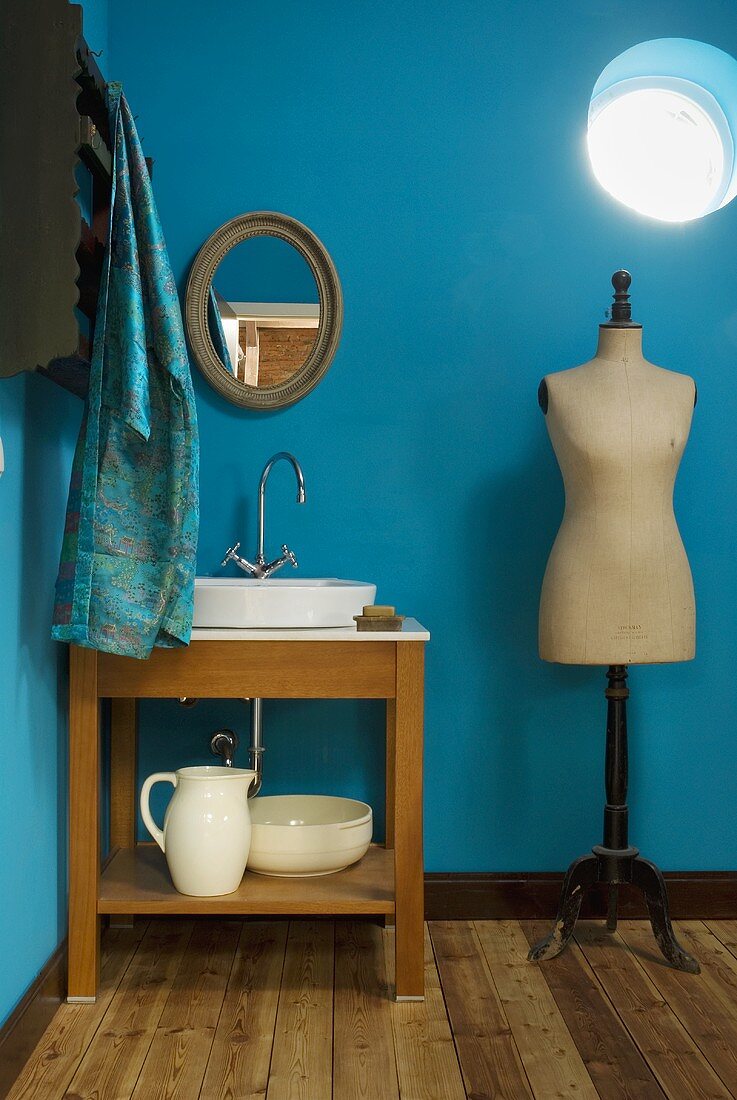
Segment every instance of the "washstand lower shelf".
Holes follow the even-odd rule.
[[[100,914],[118,914],[309,915],[394,915],[394,852],[373,844],[362,860],[343,871],[313,878],[279,878],[246,873],[238,889],[230,894],[213,897],[194,897],[179,893],[172,884],[163,854],[157,845],[145,843],[132,848],[117,849],[102,874],[97,909]]]

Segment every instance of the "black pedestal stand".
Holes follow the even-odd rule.
[[[664,957],[675,968],[693,973],[701,971],[698,962],[677,943],[669,918],[666,888],[662,874],[655,864],[639,856],[638,849],[628,845],[628,818],[627,795],[628,763],[626,705],[629,692],[626,686],[627,668],[623,665],[612,665],[608,668],[606,751],[606,804],[604,812],[604,845],[594,847],[591,854],[580,857],[571,864],[565,876],[557,915],[550,934],[529,951],[529,960],[536,961],[550,959],[561,953],[571,938],[585,892],[596,882],[606,883],[609,889],[607,931],[615,932],[617,925],[618,889],[620,884],[632,883],[644,893],[654,935]]]

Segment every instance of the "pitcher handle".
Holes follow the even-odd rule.
[[[151,789],[156,782],[170,782],[175,789],[178,782],[176,772],[160,772],[151,774],[144,782],[141,790],[140,801],[140,809],[145,826],[162,851],[165,852],[164,833],[156,824],[150,812],[149,799]]]

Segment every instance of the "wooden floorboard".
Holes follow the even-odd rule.
[[[569,1031],[539,967],[530,964],[527,958],[528,944],[518,920],[476,922],[475,927],[505,1014],[534,1095],[555,1098],[577,1097],[581,1100],[597,1100],[597,1093]]]
[[[632,1037],[642,1052],[666,1095],[672,1100],[728,1100],[731,1094],[711,1067],[686,1029],[632,954],[619,934],[608,934],[600,923],[580,922],[577,928],[576,937],[592,969]]]
[[[199,1094],[219,1019],[240,933],[240,922],[207,921],[196,923],[184,957],[177,973],[133,1093],[133,1100],[156,1100],[163,1098],[190,1100]]]
[[[244,922],[238,946],[200,1095],[200,1100],[261,1100],[266,1096],[288,928],[287,922]]]
[[[330,921],[299,921],[290,924],[280,991],[268,1085],[267,1100],[309,1100],[313,1097],[330,1097],[332,1090],[332,1065],[334,954],[334,923]]]
[[[133,1093],[193,929],[192,922],[172,921],[152,921],[110,1004],[72,1080],[67,1094],[70,1100],[129,1100]]]
[[[467,1092],[475,1097],[513,1097],[521,1099],[533,1096],[510,1026],[472,922],[431,922],[430,927],[436,959]]]
[[[435,961],[429,931],[426,924],[424,951],[425,998],[423,1002],[393,1003],[391,1011],[395,1053],[401,1100],[465,1100],[466,1094]],[[393,992],[395,935],[393,927],[384,930],[385,959],[390,996]]]
[[[399,1100],[399,1091],[392,1030],[391,1011],[385,969],[382,930],[377,924],[357,921],[341,921],[336,924],[335,941],[334,1035],[333,1040],[333,1097],[337,1100]]]
[[[737,1084],[737,961],[715,936],[699,921],[675,922],[675,931],[683,946],[697,958],[702,972],[697,975],[684,973],[662,965],[647,928],[639,922],[625,921],[621,926],[622,938],[728,1090],[734,1091]]]
[[[601,1100],[663,1100],[664,1094],[642,1054],[615,1010],[578,945],[574,941],[562,955],[539,965],[539,969],[552,993],[559,1011],[577,1047],[582,1060]],[[538,942],[549,932],[549,922],[522,922],[529,947]]]
[[[64,1004],[59,1008],[32,1055],[8,1095],[7,1100],[52,1100],[63,1095],[109,1007],[120,982],[147,929],[146,922],[139,922],[133,928],[109,930],[105,938],[101,970],[100,990],[95,1004]]]
[[[701,964],[701,975],[684,974],[667,966],[657,951],[647,922],[622,921],[616,934],[607,934],[601,922],[579,922],[575,939],[561,957],[537,965],[527,962],[527,948],[546,931],[541,921],[433,922],[425,928],[424,961],[426,997],[423,1002],[394,1003],[394,931],[369,920],[247,920],[223,917],[216,920],[157,919],[104,933],[100,995],[95,1004],[61,1005],[7,1098],[12,1100],[474,1100],[737,1100],[737,921],[675,921],[676,935]]]
[[[708,930],[729,950],[731,954],[737,957],[737,920],[707,920],[704,923]]]

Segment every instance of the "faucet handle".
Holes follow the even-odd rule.
[[[289,549],[288,544],[283,544],[281,548],[285,565],[288,561],[294,569],[298,567],[298,561],[293,551]]]
[[[236,554],[240,547],[240,542],[236,542],[236,544],[228,549],[221,563],[221,567],[225,567],[230,561],[235,559]]]
[[[258,578],[262,576],[262,572],[260,564],[254,564],[238,554],[237,552],[241,544],[238,541],[233,547],[229,548],[220,566],[225,567],[231,560],[244,572],[248,575]]]
[[[273,561],[263,565],[261,574],[264,578],[268,578],[289,562],[295,569],[299,566],[295,555],[285,543],[281,547],[282,552],[281,556]]]

